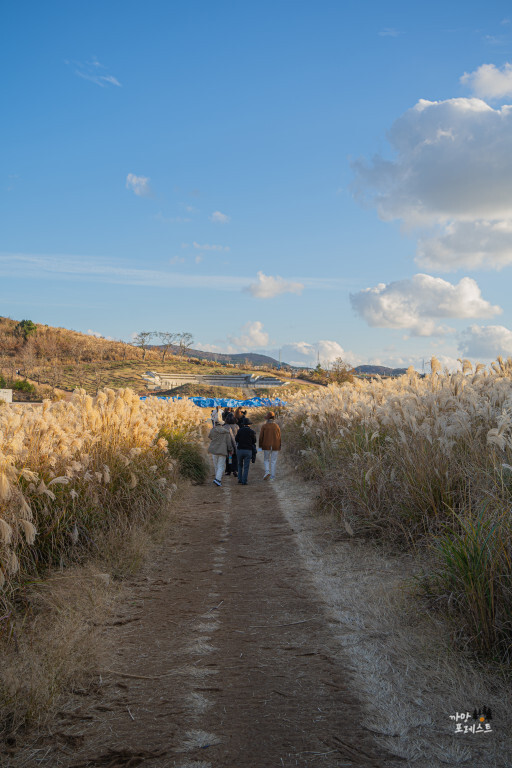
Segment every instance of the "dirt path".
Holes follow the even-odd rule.
[[[385,766],[403,765],[374,744],[371,733],[360,725],[362,715],[336,634],[334,621],[306,570],[298,550],[296,534],[281,509],[277,491],[282,495],[289,478],[264,483],[260,458],[251,471],[247,488],[229,476],[221,489],[209,484],[187,489],[177,515],[181,522],[171,533],[152,564],[130,584],[129,595],[105,631],[115,649],[92,691],[76,692],[47,735],[18,752],[7,765],[77,768],[104,766],[119,768],[144,764],[151,768],[253,768],[305,766]]]

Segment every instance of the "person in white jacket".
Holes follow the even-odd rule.
[[[211,412],[211,416],[212,426],[221,422],[220,406],[215,406]]]
[[[208,451],[212,456],[215,475],[213,483],[220,487],[225,467],[226,457],[236,449],[236,445],[234,441],[232,433],[228,425],[216,423],[209,432],[210,445]]]

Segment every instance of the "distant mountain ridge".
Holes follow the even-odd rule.
[[[192,348],[188,348],[184,354],[188,357],[193,357],[221,363],[229,363],[242,365],[246,363],[249,365],[273,367],[277,369],[280,367],[287,370],[297,370],[301,368],[308,368],[308,365],[300,366],[296,366],[283,362],[280,364],[278,360],[270,356],[258,353],[246,352],[248,353],[221,353],[205,351]],[[372,365],[359,365],[352,370],[357,374],[376,375],[401,375],[406,373],[407,368],[391,368],[386,366]],[[180,348],[176,344],[170,347],[170,352],[175,355],[180,355]],[[159,349],[159,345],[153,345],[152,349]]]
[[[185,356],[208,360],[221,363],[243,364],[247,362],[249,365],[258,366],[269,366],[279,368],[279,361],[267,355],[256,353],[238,353],[234,354],[210,352],[192,348],[188,348],[185,353]],[[169,351],[174,355],[179,355],[181,350],[178,345],[172,345]],[[281,363],[281,368],[292,369],[293,367],[286,363]],[[151,348],[159,349],[159,345],[155,345]]]

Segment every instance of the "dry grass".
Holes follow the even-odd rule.
[[[2,663],[0,674],[0,733],[12,733],[28,721],[37,724],[45,720],[52,708],[59,693],[65,690],[75,690],[90,685],[103,653],[107,650],[101,634],[102,625],[109,615],[120,588],[113,583],[109,575],[94,565],[74,567],[28,587],[25,592],[23,612],[13,610],[1,626],[3,630],[0,640]]]
[[[94,398],[78,392],[71,402],[45,403],[41,409],[11,407],[0,412],[0,431],[3,439],[0,448],[0,579],[12,590],[28,576],[40,574],[42,569],[79,558],[83,552],[94,549],[96,532],[144,520],[175,491],[178,472],[177,462],[169,453],[168,442],[160,433],[192,439],[201,432],[203,413],[188,401],[172,402],[153,400],[141,402],[131,390],[106,390]]]
[[[512,504],[512,404],[512,361],[498,361],[489,372],[481,365],[474,374],[466,360],[464,366],[466,373],[439,375],[433,359],[433,374],[421,380],[412,370],[398,380],[357,382],[353,385],[328,388],[293,398],[287,410],[287,441],[306,475],[321,483],[320,505],[337,512],[349,535],[354,533],[377,537],[405,550],[432,552],[426,587],[436,605],[448,607],[458,627],[458,639],[508,664],[512,659],[512,521],[508,512]]]
[[[416,768],[437,768],[462,764],[472,768],[507,768],[512,762],[512,749],[509,736],[512,725],[512,699],[508,678],[479,664],[473,655],[454,649],[449,628],[435,611],[426,610],[423,604],[411,599],[411,582],[422,566],[415,555],[385,553],[375,542],[341,538],[337,518],[328,511],[313,517],[310,513],[315,487],[289,478],[293,471],[289,466],[287,476],[275,485],[281,505],[297,534],[304,565],[326,605],[332,628],[339,644],[339,653],[353,677],[352,687],[359,692],[365,715],[363,723],[392,753],[405,758]],[[451,714],[490,705],[494,712],[493,733],[479,737],[455,735]]]
[[[174,396],[191,397],[224,398],[241,399],[245,399],[249,396],[246,389],[234,387],[207,385],[196,383],[186,383],[169,390],[162,394]]]
[[[116,591],[111,580],[135,572],[169,522],[170,502],[176,494],[180,467],[168,445],[178,440],[181,452],[201,434],[203,413],[189,402],[170,403],[156,400],[143,404],[130,390],[106,391],[93,398],[78,392],[70,403],[45,403],[42,409],[11,407],[0,410],[0,573],[3,588],[0,593],[0,649],[4,662],[0,668],[0,721],[12,729],[47,712],[62,690],[81,684],[97,663],[97,631]],[[202,459],[199,449],[190,448],[197,466]]]

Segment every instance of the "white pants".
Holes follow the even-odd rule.
[[[226,456],[224,455],[212,454],[212,457],[215,475],[215,479],[222,482],[223,473],[224,475]]]
[[[275,469],[278,455],[278,451],[270,449],[264,451],[264,464],[265,474],[270,473],[271,477],[275,479]]]

